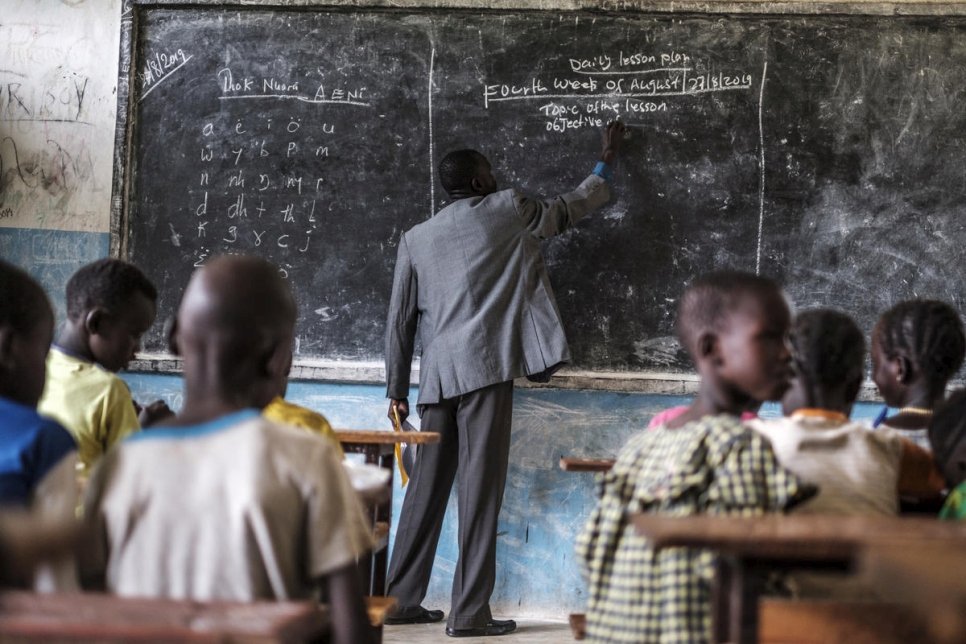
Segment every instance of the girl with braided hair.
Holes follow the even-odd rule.
[[[872,377],[888,407],[900,409],[892,417],[885,417],[886,409],[874,426],[891,427],[923,448],[929,449],[927,430],[935,407],[944,400],[946,385],[963,363],[966,352],[966,337],[959,314],[948,304],[935,300],[908,300],[895,305],[881,316],[872,333]]]

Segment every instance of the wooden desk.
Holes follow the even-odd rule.
[[[632,517],[637,532],[653,541],[656,547],[684,546],[717,550],[719,555],[712,600],[713,641],[752,643],[758,642],[758,607],[763,573],[769,570],[818,569],[850,571],[863,552],[872,547],[889,546],[925,551],[944,546],[966,547],[966,523],[948,522],[921,518],[852,517],[793,515],[772,515],[752,518],[699,516],[675,518],[648,514]]]
[[[183,601],[116,597],[111,595],[88,593],[44,595],[26,592],[10,591],[0,593],[0,640],[23,642],[184,642],[220,642],[241,641],[253,643],[284,642],[303,642],[322,637],[327,633],[329,624],[327,609],[313,602],[257,602],[251,603]]]
[[[559,466],[561,470],[569,472],[602,472],[609,471],[615,462],[615,459],[600,459],[569,457],[560,457]]]
[[[952,545],[933,544],[926,547],[882,546],[871,546],[862,556],[861,567],[871,582],[888,594],[890,600],[897,600],[909,604],[924,618],[933,636],[938,642],[966,642],[966,547],[966,542]]]
[[[371,556],[365,559],[361,566],[363,577],[368,583],[369,594],[375,596],[385,595],[386,576],[388,564],[388,536],[391,523],[395,444],[402,443],[417,445],[438,443],[441,437],[438,433],[423,431],[404,432],[369,430],[334,430],[345,453],[363,453],[366,463],[377,465],[391,472],[388,483],[389,493],[385,502],[377,505],[373,508],[372,523],[374,530],[379,526],[379,531],[385,535],[386,542],[380,540]]]

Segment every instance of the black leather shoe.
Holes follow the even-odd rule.
[[[392,616],[384,618],[384,624],[391,625],[437,623],[444,619],[444,612],[441,610],[429,610],[419,606],[416,611],[409,613],[396,614]]]
[[[515,620],[496,620],[492,619],[484,625],[479,627],[457,628],[453,628],[447,627],[445,631],[447,636],[454,637],[467,637],[496,636],[505,635],[514,632],[517,626]]]

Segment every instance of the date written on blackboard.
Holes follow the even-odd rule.
[[[546,131],[560,132],[587,127],[600,127],[613,118],[662,113],[679,106],[681,97],[693,97],[713,92],[750,91],[754,81],[753,74],[742,71],[716,69],[713,61],[697,60],[686,52],[654,53],[637,52],[629,55],[620,50],[614,55],[604,54],[591,58],[566,58],[563,72],[531,77],[522,82],[514,81],[483,84],[483,102],[486,109],[497,103],[515,101],[534,101],[536,114],[544,120]]]
[[[137,76],[141,89],[139,101],[143,99],[165,80],[183,67],[191,60],[192,56],[179,48],[173,51],[165,52],[155,52],[145,63]]]

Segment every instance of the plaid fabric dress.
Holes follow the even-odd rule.
[[[635,534],[630,516],[643,512],[682,516],[699,514],[752,516],[785,509],[810,495],[811,489],[778,464],[767,439],[750,430],[732,416],[713,416],[674,430],[647,431],[636,435],[625,445],[612,469],[598,480],[600,501],[578,539],[577,553],[588,583],[587,640],[599,642],[659,642],[663,644],[708,641],[711,634],[710,595],[715,559],[709,551],[685,548],[652,549],[646,539]]]

